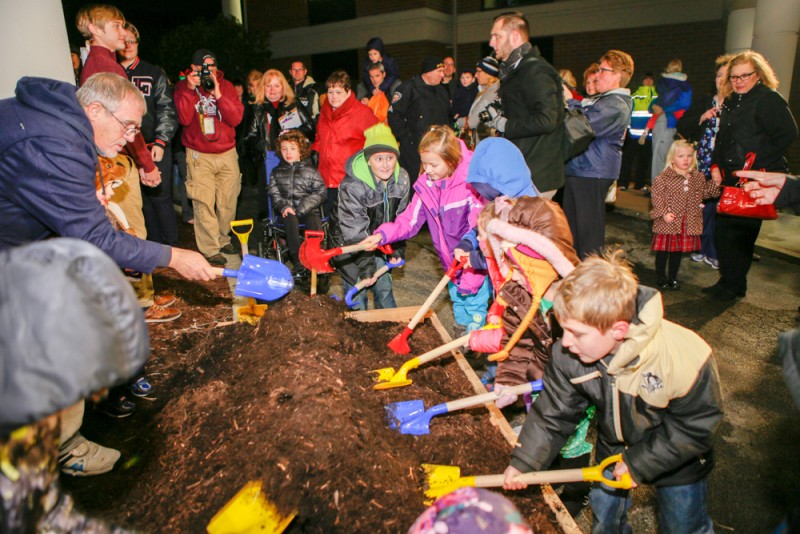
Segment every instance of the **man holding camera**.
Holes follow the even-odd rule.
[[[188,196],[192,199],[195,217],[195,235],[198,248],[212,265],[225,266],[226,260],[222,254],[237,254],[237,249],[230,242],[230,222],[234,219],[237,199],[241,186],[237,152],[235,127],[241,122],[244,109],[233,85],[225,79],[222,71],[218,70],[216,56],[211,50],[199,49],[192,54],[191,71],[175,88],[174,98],[179,121],[182,126],[182,142],[186,149],[187,169],[186,187]]]

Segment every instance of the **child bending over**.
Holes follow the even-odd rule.
[[[597,459],[620,453],[623,459],[612,468],[615,479],[629,473],[635,484],[652,484],[656,487],[661,533],[713,532],[713,525],[706,508],[707,478],[713,466],[712,442],[723,416],[718,372],[708,344],[694,332],[663,319],[661,295],[654,289],[641,286],[619,250],[602,257],[591,256],[567,275],[556,292],[553,311],[563,330],[563,337],[554,346],[544,377],[544,388],[525,421],[505,477],[505,489],[523,489],[525,485],[513,479],[521,473],[546,469],[577,425],[590,403],[598,407]],[[631,504],[629,492],[597,484],[590,493],[594,532],[628,532],[627,511]]]

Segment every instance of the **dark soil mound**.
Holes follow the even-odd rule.
[[[400,365],[407,357],[392,354],[385,344],[403,328],[399,323],[361,323],[343,318],[344,307],[327,297],[310,297],[296,292],[270,307],[259,325],[217,325],[231,317],[224,284],[217,282],[203,286],[159,276],[159,288],[175,287],[185,315],[173,324],[152,327],[153,357],[148,369],[159,397],[152,402],[138,402],[140,409],[130,420],[115,421],[90,413],[83,433],[107,445],[123,449],[123,465],[107,476],[63,481],[83,509],[118,523],[146,531],[203,532],[211,517],[249,480],[263,480],[266,493],[284,511],[295,509],[299,512],[287,532],[405,532],[423,509],[421,463],[461,465],[463,475],[501,473],[507,465],[509,447],[482,407],[432,419],[431,434],[417,437],[397,434],[386,427],[384,404],[422,398],[427,406],[474,394],[461,370],[450,357],[411,372],[412,386],[380,392],[374,391],[368,369]],[[537,490],[509,495],[538,532],[556,532],[552,515]],[[413,355],[442,344],[437,332],[426,322],[410,339]]]

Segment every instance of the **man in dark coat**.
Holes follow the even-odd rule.
[[[491,125],[520,149],[531,171],[533,183],[543,197],[552,198],[556,190],[564,184],[564,164],[562,152],[564,129],[564,109],[563,92],[557,71],[539,54],[538,49],[529,43],[529,26],[526,17],[519,12],[503,13],[495,18],[491,33],[490,45],[495,50],[497,59],[501,61],[499,93],[503,108],[502,115],[494,116]]]
[[[400,145],[400,165],[413,177],[420,175],[420,157],[418,151],[419,142],[431,125],[449,125],[451,121],[449,96],[446,88],[441,84],[444,74],[444,66],[438,58],[429,57],[424,60],[419,75],[401,84],[392,95],[387,121]]]

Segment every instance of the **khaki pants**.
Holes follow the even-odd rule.
[[[114,189],[112,200],[120,206],[127,220],[128,224],[138,238],[147,239],[147,232],[142,209],[142,197],[140,179],[138,169],[128,156],[118,155],[116,161],[128,169],[124,177],[122,185]],[[141,307],[147,308],[153,305],[153,299],[154,291],[152,275],[143,273],[140,280],[130,279]]]
[[[241,181],[236,148],[220,154],[205,154],[186,148],[187,170],[186,188],[188,197],[192,199],[195,218],[194,228],[197,246],[200,252],[207,257],[218,254],[221,248],[230,244],[230,222],[234,220],[237,200],[241,186]]]
[[[85,403],[82,398],[79,402],[69,407],[64,409],[59,413],[60,417],[60,443],[63,444],[79,431],[82,424],[85,408]]]

